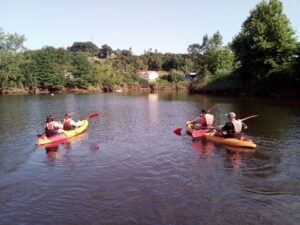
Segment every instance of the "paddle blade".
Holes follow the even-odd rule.
[[[84,120],[88,119],[99,116],[99,113],[94,113],[96,114],[93,114],[89,116],[82,119],[80,120]]]
[[[197,131],[193,131],[192,134],[193,139],[200,138],[204,135],[205,131],[206,130],[195,130]]]
[[[181,135],[181,132],[182,128],[178,128],[173,131],[173,132],[178,135]]]
[[[86,119],[95,117],[99,116],[99,113],[94,113],[96,114],[93,114],[87,117],[88,118]]]

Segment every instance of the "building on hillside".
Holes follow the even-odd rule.
[[[145,70],[141,71],[137,74],[142,78],[147,79],[147,80],[152,81],[156,80],[159,76],[157,72],[156,71],[152,71]]]
[[[190,73],[186,73],[184,79],[187,80],[191,80],[195,78],[197,74],[198,73],[192,72],[188,72]]]

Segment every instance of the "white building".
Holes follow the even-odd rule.
[[[152,71],[144,70],[139,72],[139,76],[145,79],[152,81],[156,80],[159,76],[157,72],[156,71]]]
[[[188,73],[186,73],[185,76],[185,78],[183,79],[187,80],[191,80],[195,78],[197,74],[198,73],[192,72]]]

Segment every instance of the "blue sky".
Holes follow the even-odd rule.
[[[106,43],[114,49],[132,49],[135,54],[142,54],[145,50],[156,49],[160,52],[186,53],[189,44],[201,43],[203,35],[207,34],[210,36],[218,30],[222,34],[224,44],[230,42],[234,36],[240,32],[242,24],[249,15],[250,10],[254,9],[261,0],[134,0],[19,0],[0,0],[0,25],[5,33],[13,33],[24,34],[27,40],[24,45],[30,49],[39,49],[45,46],[61,47],[65,48],[72,45],[74,41],[91,41],[99,47]],[[283,0],[284,12],[287,15],[299,41],[300,31],[300,0]]]

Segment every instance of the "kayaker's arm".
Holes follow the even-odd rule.
[[[199,117],[197,117],[191,121],[188,121],[193,124],[195,123],[198,123],[199,119]]]

